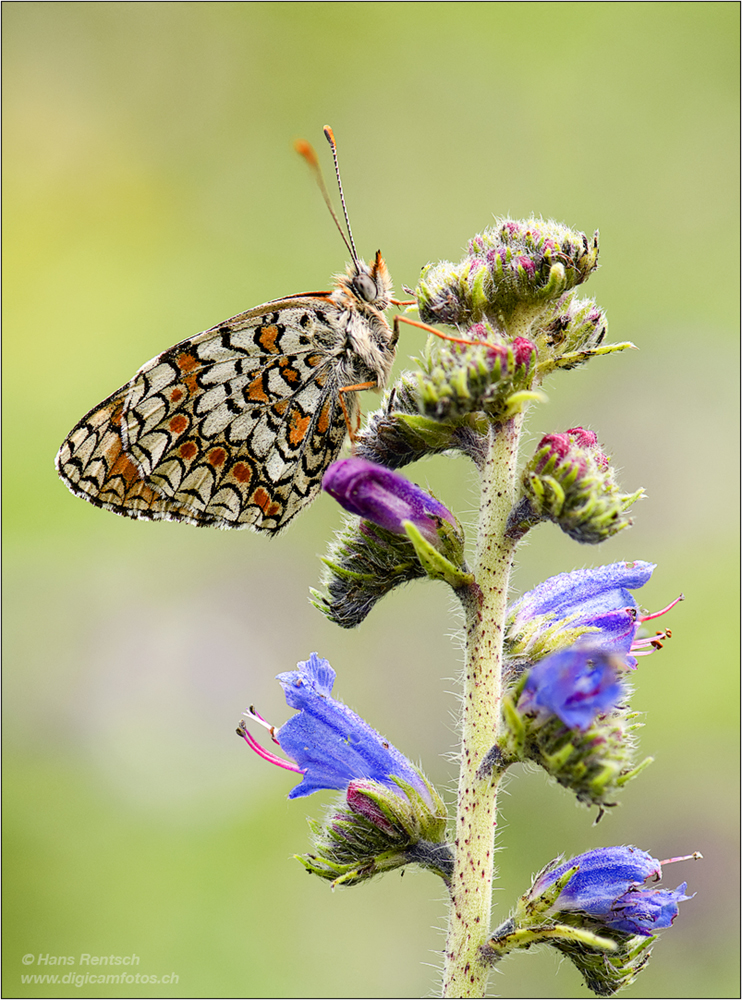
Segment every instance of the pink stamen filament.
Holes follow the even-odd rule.
[[[680,602],[684,600],[684,595],[681,593],[678,598],[677,598],[666,607],[658,612],[644,616],[639,616],[638,621],[643,622],[662,616]]]
[[[632,643],[630,649],[632,655],[637,656],[651,655],[654,652],[663,648],[663,641],[671,638],[672,632],[668,629],[657,633],[653,636],[635,639]]]
[[[247,743],[260,757],[269,762],[276,765],[299,774],[306,773],[296,765],[281,758],[264,749],[245,728],[242,732],[242,736]]]
[[[689,860],[699,860],[704,857],[701,853],[696,851],[689,855],[675,857],[661,861],[660,864],[665,865],[677,862]]]
[[[693,852],[692,854],[684,856],[679,856],[664,860],[659,862],[660,866],[667,865],[672,863],[690,860],[699,860],[703,858],[703,855],[699,852]],[[661,870],[657,870],[650,876],[648,878],[652,877],[652,881],[657,882],[661,880],[662,876]]]

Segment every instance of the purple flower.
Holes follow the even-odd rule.
[[[639,616],[637,604],[629,590],[641,588],[651,577],[655,564],[641,561],[616,563],[593,569],[582,569],[551,577],[526,594],[509,609],[509,631],[512,636],[524,631],[536,636],[559,623],[572,630],[586,627],[596,630],[586,633],[585,638],[591,645],[622,656],[630,667],[636,667],[636,658],[629,654],[645,655],[660,647],[668,633],[664,632],[648,639],[635,639],[640,624],[667,612],[681,597],[657,614]]]
[[[610,655],[599,649],[584,647],[574,647],[551,654],[540,661],[529,671],[517,708],[524,714],[534,713],[541,717],[558,717],[568,728],[585,732],[597,717],[612,712],[625,692]]]
[[[376,781],[402,795],[395,778],[411,786],[432,806],[432,800],[428,785],[410,761],[348,707],[330,696],[336,675],[328,661],[312,653],[308,661],[297,663],[297,670],[279,674],[277,678],[283,687],[288,705],[298,711],[279,730],[269,725],[252,708],[246,715],[269,730],[273,739],[293,761],[295,766],[267,751],[242,727],[240,734],[259,755],[273,763],[302,775],[302,781],[288,794],[291,799],[308,795],[320,789],[347,789],[351,782],[362,778]]]
[[[385,467],[361,458],[349,458],[332,464],[324,475],[323,488],[348,511],[374,523],[395,534],[405,534],[403,521],[411,521],[424,537],[433,544],[437,544],[439,540],[437,529],[440,520],[446,520],[455,526],[455,520],[452,514],[442,503],[402,476]]]
[[[670,926],[678,913],[678,903],[691,898],[685,894],[687,883],[683,883],[674,890],[645,888],[646,879],[660,880],[662,873],[661,862],[635,847],[611,847],[592,850],[541,873],[528,894],[531,899],[542,894],[570,869],[579,865],[578,871],[570,878],[553,903],[555,913],[582,913],[608,928],[628,934],[646,936],[654,934],[656,930]]]

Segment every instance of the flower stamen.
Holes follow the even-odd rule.
[[[691,854],[684,856],[680,856],[674,857],[660,861],[660,865],[667,865],[672,863],[690,860],[699,860],[703,859],[703,855],[700,852],[696,851]]]
[[[639,616],[638,621],[643,623],[643,622],[660,617],[669,611],[680,602],[684,600],[684,595],[682,592],[676,599],[663,609],[657,612],[643,616]]]
[[[256,753],[263,759],[282,768],[292,771],[299,774],[304,774],[305,772],[295,764],[288,761],[273,754],[262,747],[248,731],[245,723],[241,720],[238,726],[237,732]]]
[[[268,731],[272,739],[275,743],[280,745],[275,733],[277,728],[266,721],[256,710],[253,705],[242,714],[248,718],[262,726]]]

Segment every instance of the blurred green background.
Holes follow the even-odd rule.
[[[4,3],[5,168],[5,996],[417,997],[435,994],[445,918],[442,886],[423,872],[333,894],[290,858],[307,847],[306,814],[318,816],[333,796],[288,803],[292,778],[257,759],[233,734],[241,712],[250,702],[277,724],[289,715],[274,677],[316,649],[338,669],[337,693],[453,794],[459,623],[444,587],[422,583],[387,598],[357,631],[346,633],[325,622],[306,600],[339,511],[324,497],[278,538],[122,519],[76,500],[54,476],[53,455],[74,423],[154,354],[228,316],[280,295],[327,286],[346,252],[292,140],[310,138],[330,166],[320,127],[334,126],[358,249],[366,258],[381,246],[399,291],[429,259],[459,259],[466,241],[498,215],[541,214],[602,235],[601,269],[587,289],[609,313],[612,340],[632,339],[640,348],[556,377],[529,422],[530,446],[544,433],[582,423],[597,430],[627,489],[647,487],[632,528],[595,551],[578,547],[550,525],[539,528],[521,552],[515,582],[519,593],[558,571],[637,557],[659,565],[640,602],[657,610],[682,590],[688,599],[671,615],[672,641],[638,670],[635,707],[649,713],[640,748],[657,759],[600,825],[537,772],[514,775],[503,803],[495,918],[501,920],[532,874],[558,853],[633,842],[659,858],[700,850],[706,860],[667,870],[669,887],[686,879],[694,893],[628,997],[737,997],[737,883],[736,426],[738,211],[738,4],[721,3]],[[23,954],[77,955],[138,954],[140,975],[178,975],[176,986],[21,986],[20,974],[71,971],[21,962]],[[575,970],[546,951],[510,958],[491,979],[492,996],[586,996]],[[409,470],[471,524],[476,497],[470,465],[441,457]],[[422,334],[403,330],[399,367],[422,347]]]

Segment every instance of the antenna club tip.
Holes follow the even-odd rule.
[[[332,128],[328,125],[324,125],[323,130],[324,134],[329,144],[334,147],[336,144],[334,134]]]
[[[313,167],[318,167],[318,159],[315,151],[311,144],[305,140],[299,139],[294,142],[294,150],[300,155]]]

